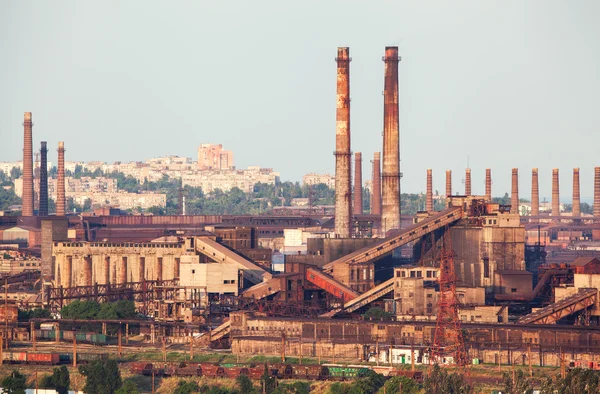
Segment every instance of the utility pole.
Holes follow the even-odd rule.
[[[36,350],[36,337],[35,328],[35,324],[32,320],[30,323],[30,332],[32,343],[32,347],[35,352]]]
[[[118,357],[121,357],[122,355],[122,333],[120,328],[119,327],[118,336],[118,349],[117,354],[118,352]]]
[[[529,367],[529,372],[531,378],[533,375],[532,369],[531,352],[531,346],[529,343],[528,348],[528,353],[527,355]]]
[[[77,368],[77,341],[76,337],[77,333],[76,330],[73,334],[73,360],[72,362],[73,368]]]
[[[162,336],[162,348],[163,358],[163,362],[166,362],[167,357],[166,356],[166,340],[165,336]]]

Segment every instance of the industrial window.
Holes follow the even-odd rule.
[[[427,278],[431,278],[433,273],[431,272],[433,271],[428,271],[430,270],[426,271],[426,276]]]
[[[416,278],[416,273],[415,271],[411,271],[410,273],[410,277],[414,278],[415,276]]]
[[[517,288],[511,288],[511,292],[514,293],[516,293],[517,292]]]
[[[195,275],[195,270],[194,269],[191,271],[193,275],[194,273]]]
[[[422,277],[422,271],[417,271],[417,277],[420,278]]]

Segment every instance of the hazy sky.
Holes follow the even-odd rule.
[[[461,182],[468,159],[472,168],[474,193],[484,192],[484,168],[492,168],[494,196],[509,191],[511,167],[519,167],[521,196],[529,197],[531,167],[539,167],[541,195],[550,196],[552,167],[561,169],[561,199],[570,200],[572,167],[581,167],[582,197],[592,197],[593,167],[599,165],[600,121],[600,1],[209,1],[167,1],[2,1],[0,5],[0,161],[19,160],[21,155],[23,111],[33,111],[35,150],[41,140],[48,140],[51,161],[56,162],[56,141],[65,140],[67,160],[131,161],[166,155],[193,157],[200,143],[220,143],[234,151],[236,166],[258,165],[279,170],[283,180],[299,180],[307,172],[334,172],[336,81],[336,46],[351,47],[352,150],[363,152],[364,179],[370,178],[372,152],[382,150],[383,90],[383,54],[385,45],[398,45],[400,54],[400,127],[402,191],[424,191],[426,168],[433,168],[435,190],[444,191],[444,169],[453,169],[453,190],[464,190]]]

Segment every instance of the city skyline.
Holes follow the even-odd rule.
[[[333,173],[335,128],[335,47],[349,45],[351,58],[352,151],[363,153],[363,180],[370,179],[370,162],[374,151],[381,151],[383,64],[381,59],[385,45],[400,46],[400,139],[402,191],[424,192],[426,168],[433,168],[433,189],[443,190],[445,168],[453,169],[453,190],[461,190],[467,161],[472,169],[473,193],[483,194],[485,168],[492,167],[493,195],[510,192],[510,168],[519,167],[521,197],[528,196],[531,167],[540,168],[540,196],[550,196],[551,168],[560,168],[561,200],[570,200],[572,167],[581,168],[582,200],[591,198],[599,121],[592,108],[599,89],[600,50],[592,43],[598,32],[593,19],[600,7],[594,2],[565,3],[557,2],[503,3],[502,7],[465,1],[465,7],[376,2],[365,8],[351,3],[343,13],[333,5],[319,5],[321,13],[314,15],[315,2],[283,8],[276,3],[248,6],[190,4],[165,12],[155,3],[144,3],[143,12],[133,5],[114,8],[91,4],[3,5],[0,20],[8,33],[0,48],[8,60],[0,81],[11,94],[0,97],[0,161],[19,160],[22,150],[22,112],[32,111],[34,148],[47,139],[52,162],[57,140],[65,140],[67,161],[133,161],[168,155],[194,157],[194,149],[202,142],[221,143],[235,153],[238,168],[256,165],[277,169],[285,180],[300,181],[303,173]],[[135,20],[137,31],[130,30],[129,20]],[[157,20],[165,29],[154,29]],[[113,29],[103,29],[108,20]],[[19,24],[33,27],[18,30]]]

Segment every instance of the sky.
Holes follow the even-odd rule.
[[[260,1],[39,1],[0,2],[0,162],[21,159],[23,112],[33,112],[34,151],[42,140],[48,141],[50,161],[56,162],[56,142],[65,141],[67,161],[140,161],[159,156],[176,155],[195,159],[200,143],[220,143],[233,152],[237,168],[253,165],[275,168],[284,180],[300,181],[306,172],[334,173],[336,85],[336,47],[350,46],[351,135],[353,152],[363,152],[363,179],[370,179],[373,152],[382,150],[383,96],[383,57],[385,45],[400,47],[400,149],[403,193],[425,191],[427,168],[433,168],[433,188],[443,194],[446,168],[453,170],[453,190],[462,192],[465,167],[472,167],[473,193],[484,194],[485,168],[492,168],[494,196],[510,192],[511,168],[519,168],[521,197],[529,197],[532,166],[540,169],[540,196],[550,198],[552,168],[560,168],[561,200],[571,200],[572,167],[581,167],[582,198],[589,201],[593,194],[593,166],[599,166],[600,126],[600,30],[598,1],[509,0],[505,1],[351,1]]]

